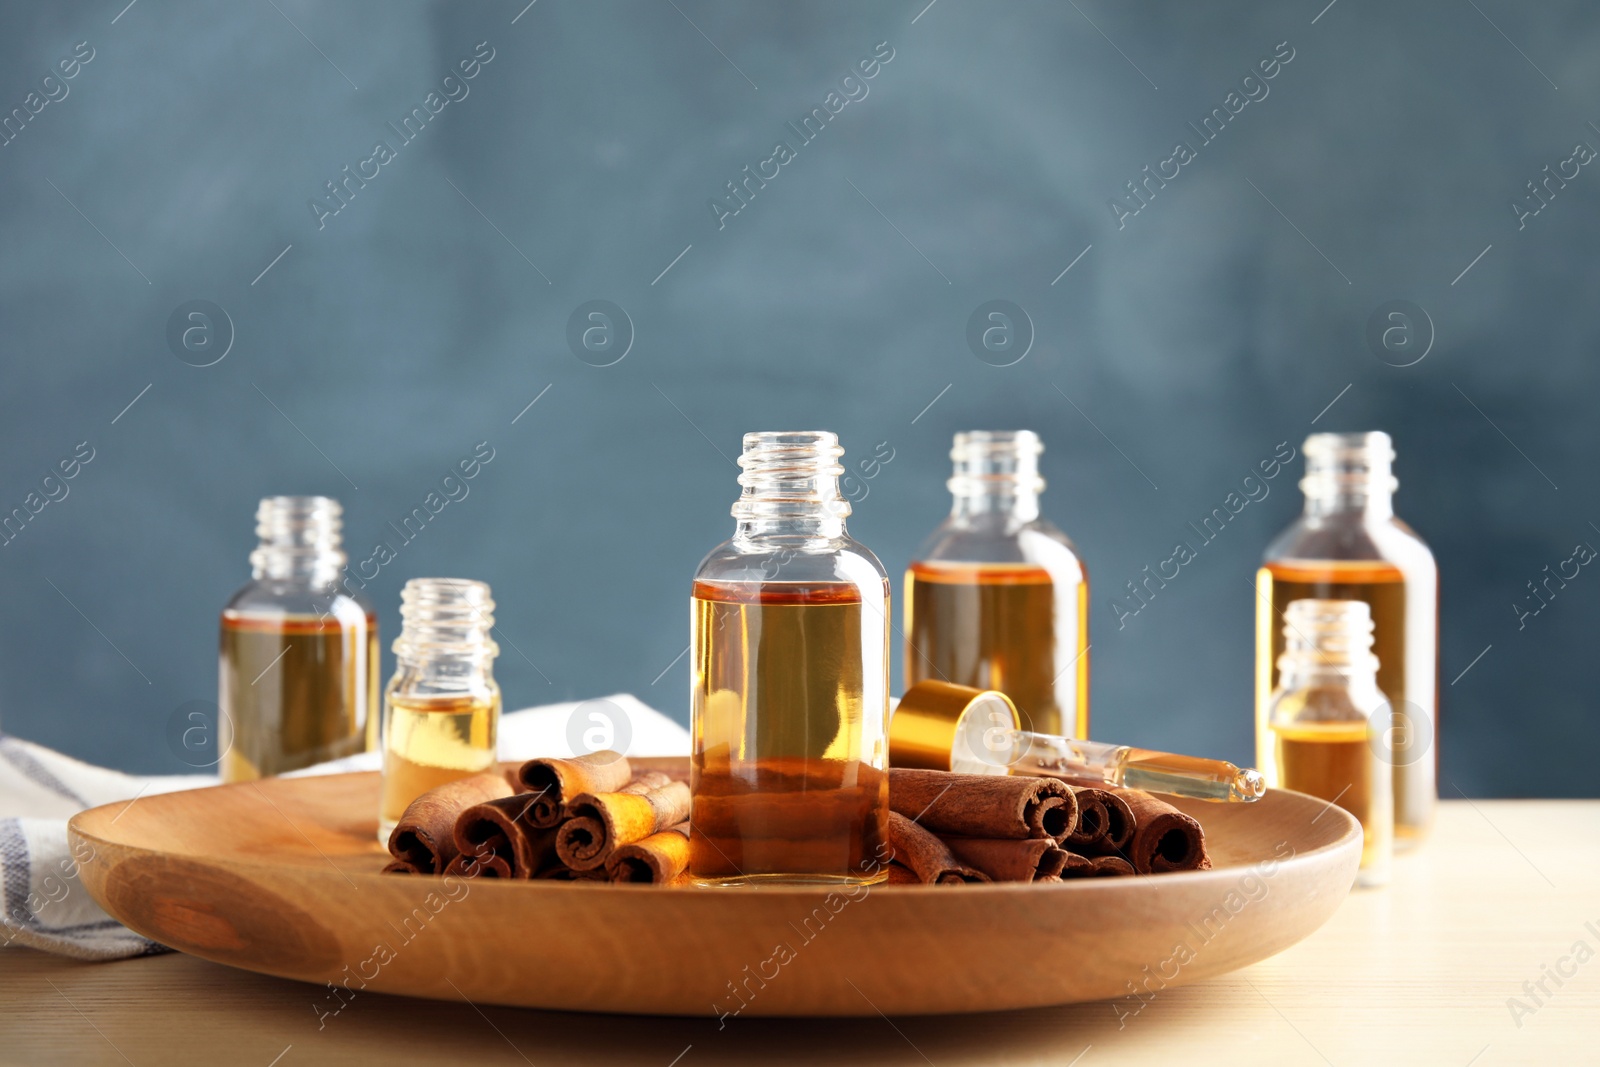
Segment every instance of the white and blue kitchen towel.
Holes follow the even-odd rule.
[[[90,899],[78,880],[78,864],[92,857],[74,855],[66,834],[67,821],[74,813],[91,807],[173,791],[217,785],[212,775],[141,777],[90,765],[26,741],[0,734],[0,946],[21,945],[85,960],[108,960],[168,951],[114,921]],[[614,747],[636,756],[683,756],[689,752],[689,734],[680,725],[628,694],[619,694],[595,700],[549,705],[508,713],[502,717],[499,740],[500,758],[506,761]],[[302,775],[378,769],[380,753],[370,752],[295,772]]]

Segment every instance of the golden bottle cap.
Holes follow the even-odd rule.
[[[1003,693],[929,679],[913,686],[903,694],[889,725],[889,763],[896,767],[998,774],[1008,773],[1004,761],[986,760],[981,754],[997,746],[985,745],[985,733],[998,727],[1008,732],[1020,729],[1021,718],[1014,704]]]

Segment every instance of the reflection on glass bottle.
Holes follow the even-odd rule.
[[[375,744],[377,727],[378,655],[376,616],[363,597],[340,588],[337,577],[347,558],[341,547],[341,508],[337,501],[323,497],[272,497],[261,500],[257,514],[258,547],[251,553],[252,581],[233,595],[221,615],[219,666],[219,746],[223,781],[237,782],[275,775],[366,750]]]
[[[499,648],[491,638],[494,604],[486,583],[462,579],[423,578],[409,580],[402,591],[402,633],[393,645],[397,668],[385,692],[383,739],[383,770],[378,837],[384,843],[412,800],[428,790],[495,767],[501,694],[491,669]]]
[[[905,574],[906,688],[929,679],[1004,692],[1017,706],[1027,730],[1087,738],[1089,733],[1088,576],[1075,548],[1063,533],[1039,515],[1039,495],[1045,486],[1036,465],[1043,446],[1032,431],[959,432],[953,441],[952,513],[924,543]]]
[[[1389,702],[1383,752],[1393,766],[1396,849],[1412,847],[1429,832],[1436,803],[1438,656],[1437,636],[1438,614],[1437,570],[1431,551],[1409,527],[1394,516],[1391,499],[1397,483],[1390,472],[1394,453],[1387,433],[1314,434],[1305,441],[1304,514],[1270,544],[1257,577],[1257,678],[1256,691],[1258,767],[1269,776],[1276,749],[1267,724],[1268,704],[1279,681],[1275,668],[1284,649],[1282,614],[1289,601],[1304,598],[1362,601],[1368,605],[1374,625],[1379,688]]]
[[[1371,654],[1374,624],[1367,604],[1359,601],[1299,599],[1287,603],[1282,630],[1286,648],[1278,660],[1279,683],[1268,704],[1268,726],[1275,750],[1267,785],[1304,792],[1338,805],[1362,823],[1363,853],[1357,883],[1368,887],[1388,883],[1393,845],[1393,779],[1383,753],[1386,701],[1376,682],[1379,660]]]
[[[851,509],[838,490],[841,451],[832,432],[758,432],[745,435],[735,535],[706,556],[695,577],[692,593],[693,810],[689,873],[701,884],[734,885],[770,882],[874,882],[888,875],[883,852],[887,842],[888,588],[884,569],[870,551],[847,536],[844,519]]]

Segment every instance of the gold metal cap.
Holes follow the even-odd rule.
[[[997,725],[1008,716],[1012,730],[1021,728],[1020,716],[1011,700],[1000,692],[932,680],[916,683],[904,693],[889,724],[889,763],[895,767],[942,770],[953,770],[952,758],[975,740],[980,741],[983,730]],[[999,766],[986,772],[1006,774],[1005,766]],[[968,737],[975,729],[980,738]]]

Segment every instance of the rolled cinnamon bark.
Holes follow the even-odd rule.
[[[1125,789],[1115,795],[1126,803],[1133,814],[1134,830],[1131,839],[1122,852],[1138,873],[1209,869],[1211,865],[1205,850],[1203,830],[1198,822],[1171,805],[1141,790]]]
[[[1087,852],[1091,851],[1103,854],[1123,854],[1135,831],[1135,819],[1128,802],[1116,791],[1091,787],[1070,787],[1077,798],[1080,806],[1079,830],[1067,839],[1063,847]],[[1085,824],[1097,820],[1097,832],[1089,836],[1083,834]],[[1087,814],[1092,810],[1094,815]]]
[[[1134,867],[1120,857],[1108,855],[1093,858],[1090,862],[1091,872],[1089,877],[1133,876],[1136,872]]]
[[[501,861],[500,865],[490,865],[482,873],[496,872],[493,876],[526,879],[554,861],[554,831],[535,829],[527,822],[526,812],[533,802],[533,794],[517,794],[473,806],[459,815],[454,830],[454,839],[459,853],[485,861],[494,858]],[[502,865],[506,873],[499,873]]]
[[[614,751],[606,750],[569,759],[549,758],[527,760],[518,770],[517,779],[523,791],[536,794],[525,816],[532,827],[539,829],[556,827],[566,815],[566,804],[578,794],[610,792],[624,787],[633,776],[627,759]]]
[[[605,862],[605,869],[610,881],[658,884],[670,884],[684,872],[689,860],[689,822],[682,822],[636,842],[618,847]]]
[[[1057,879],[1067,861],[1067,854],[1048,838],[1016,839],[988,839],[938,835],[957,860],[980,871],[995,881],[1019,881],[1028,882],[1046,879]]]
[[[888,876],[884,884],[891,885],[919,885],[923,883],[914,871],[898,863],[891,862],[888,867]]]
[[[390,874],[418,874],[422,873],[419,869],[412,864],[408,862],[400,860],[392,860],[383,868],[381,873]]]
[[[467,878],[486,878],[509,879],[515,877],[511,864],[505,859],[491,851],[487,851],[482,855],[464,853],[458,854],[445,869],[444,874]]]
[[[495,773],[484,773],[456,780],[422,794],[408,806],[389,837],[388,847],[392,856],[415,867],[420,874],[441,874],[459,852],[454,839],[455,822],[461,813],[474,805],[511,795],[512,788],[505,778]]]
[[[990,882],[989,876],[974,868],[961,864],[939,837],[898,812],[892,812],[889,817],[889,838],[895,861],[911,869],[924,884],[960,884],[972,882]]]
[[[555,848],[560,861],[574,870],[586,871],[602,867],[617,847],[635,842],[689,819],[692,795],[687,784],[673,780],[659,772],[648,772],[620,790],[612,792],[578,794],[569,801],[570,816],[558,828]]]
[[[1045,777],[969,775],[930,770],[891,768],[889,772],[889,797],[891,810],[914,820],[931,831],[972,837],[1009,839],[1050,838],[1059,843],[1076,829],[1079,808],[1071,790],[1059,780]]]
[[[1131,875],[1135,874],[1133,867],[1125,860],[1116,856],[1107,855],[1092,858],[1069,852],[1066,856],[1066,863],[1061,873],[1062,880]]]
[[[604,868],[596,868],[592,870],[582,871],[574,870],[568,867],[558,865],[547,869],[538,873],[534,876],[535,880],[606,882],[608,882]]]

